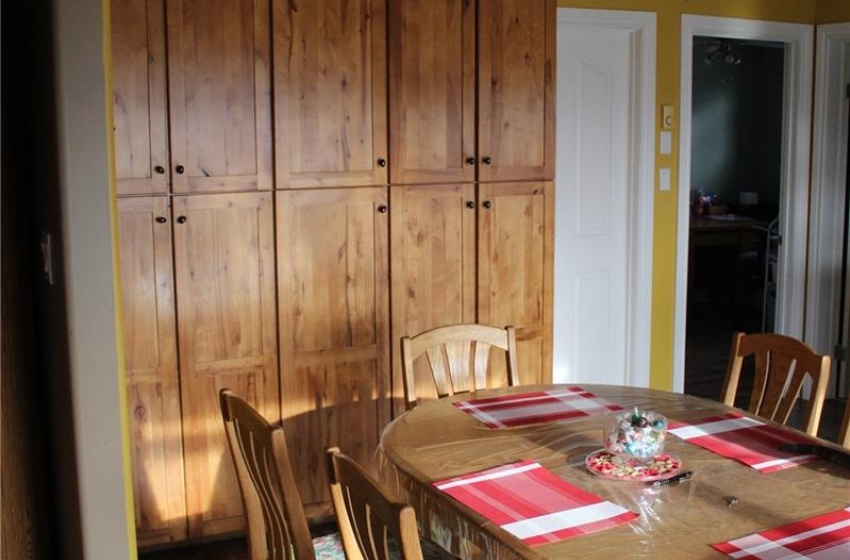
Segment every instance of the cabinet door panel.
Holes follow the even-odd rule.
[[[394,414],[404,411],[400,350],[400,340],[402,336],[415,334],[434,327],[449,324],[475,321],[475,217],[475,190],[472,184],[415,186],[395,186],[390,189],[391,213],[392,294],[392,334]],[[417,394],[425,396],[435,391],[429,375],[424,372],[416,378],[424,381]]]
[[[180,540],[186,537],[183,450],[180,434],[180,411],[171,255],[171,228],[166,197],[144,197],[118,200],[118,236],[121,276],[124,350],[137,539],[141,546]]]
[[[175,0],[168,2],[169,88],[173,191],[177,193],[266,190],[271,188],[270,37],[268,3],[261,0]]]
[[[537,363],[543,368],[525,372],[520,365],[520,378],[525,382],[548,382],[551,378],[552,305],[554,213],[553,208],[553,184],[548,182],[524,183],[482,184],[480,188],[479,247],[479,321],[495,325],[511,325],[517,328],[518,354],[523,347],[534,348],[531,344],[522,341],[543,340],[542,356],[533,358],[526,356],[528,368]]]
[[[111,50],[113,87],[114,133],[117,191],[118,195],[166,193],[167,188],[167,171],[168,165],[165,55],[165,9],[163,0],[112,0],[111,5]]]
[[[479,9],[479,60],[478,73],[479,105],[478,109],[479,159],[490,158],[491,163],[480,165],[478,178],[482,181],[506,181],[554,178],[554,138],[555,30],[556,0],[497,0],[487,3],[487,10]]]
[[[218,389],[227,386],[250,402],[272,423],[277,420],[279,400],[276,347],[273,219],[270,193],[243,193],[239,194],[180,197],[174,198],[174,233],[184,444],[186,450],[187,496],[190,536],[202,536],[237,530],[244,525],[241,499],[218,407]]]
[[[392,144],[391,182],[396,184],[472,182],[475,178],[475,162],[468,163],[467,158],[475,158],[475,3],[463,0],[398,0],[390,2],[389,14],[390,60],[390,124]]]
[[[385,185],[387,176],[386,87],[386,0],[312,0],[308,2],[276,2],[274,9],[275,152],[277,188],[333,187],[338,186]]]
[[[279,283],[282,415],[302,499],[309,507],[330,500],[323,465],[323,446],[338,443],[360,461],[370,463],[380,431],[388,419],[387,395],[389,387],[387,240],[386,188],[363,188],[280,191],[277,195],[278,267]]]

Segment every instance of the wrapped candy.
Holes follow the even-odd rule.
[[[619,412],[608,415],[604,420],[604,448],[617,459],[625,461],[647,462],[664,451],[667,429],[667,418],[660,414],[642,411],[636,408],[631,411]]]

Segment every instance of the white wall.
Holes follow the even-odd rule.
[[[80,500],[80,520],[85,559],[97,560],[136,558],[129,538],[123,462],[121,416],[119,401],[109,190],[103,42],[103,0],[81,0],[66,2],[54,0],[58,149],[63,228],[71,380]]]

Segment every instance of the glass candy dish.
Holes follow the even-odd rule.
[[[606,415],[603,419],[603,447],[613,458],[616,463],[636,467],[650,463],[654,458],[664,453],[668,422],[666,417],[658,413],[640,410],[636,408],[630,411],[621,411]]]

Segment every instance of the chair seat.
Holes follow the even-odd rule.
[[[345,556],[342,542],[340,534],[337,532],[316,537],[312,539],[315,552],[315,558],[318,560],[345,560]]]
[[[444,549],[435,543],[425,538],[421,538],[420,543],[422,551],[423,560],[445,560],[457,558],[456,556],[452,555]]]
[[[319,536],[312,539],[313,544],[315,551],[315,556],[317,560],[345,560],[344,550],[340,534],[338,533],[330,533],[330,534]],[[429,540],[422,538],[420,541],[424,560],[447,560],[457,558],[450,554],[438,545]],[[395,541],[390,541],[392,547],[391,554],[394,559],[402,557]]]

